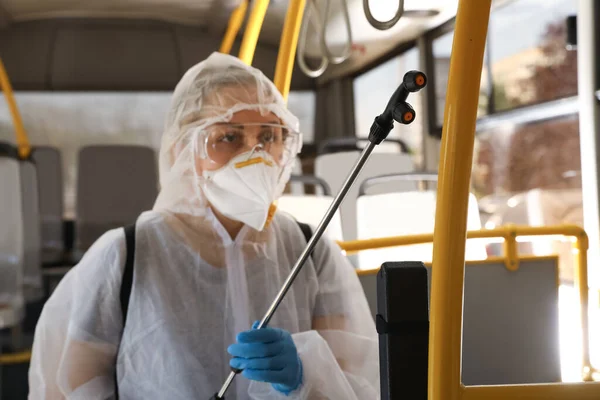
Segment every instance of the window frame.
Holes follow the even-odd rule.
[[[499,112],[479,118],[476,123],[476,134],[481,132],[495,129],[499,127],[509,125],[517,127],[530,124],[546,122],[552,120],[565,118],[579,114],[579,105],[578,96],[571,96],[565,98],[534,104],[513,109]]]
[[[438,118],[438,112],[435,93],[437,93],[436,89],[437,85],[435,74],[435,58],[433,52],[433,44],[435,40],[453,31],[454,31],[456,18],[454,16],[453,18],[439,26],[425,33],[425,45],[426,53],[425,57],[426,75],[428,78],[428,91],[434,94],[427,96],[428,120],[428,124],[430,128],[429,134],[435,138],[441,140],[442,134],[442,125],[437,124]]]

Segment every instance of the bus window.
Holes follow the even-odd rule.
[[[492,12],[489,26],[488,45],[495,96],[494,111],[502,111],[526,105],[544,102],[577,94],[577,51],[566,50],[566,20],[568,16],[577,13],[577,2],[569,0],[518,0],[496,9]]]
[[[60,149],[63,162],[64,196],[64,213],[66,219],[74,219],[76,207],[77,157],[80,147],[99,144],[122,145],[130,144],[150,146],[158,152],[164,123],[171,96],[171,92],[120,92],[98,93],[86,92],[23,92],[15,94],[32,146],[51,146]],[[299,118],[305,141],[311,141],[314,134],[314,110],[315,96],[313,92],[291,92],[289,96],[289,107]],[[0,102],[0,141],[14,142],[14,131],[6,102]]]
[[[536,226],[553,226],[563,224],[583,225],[579,131],[579,120],[575,114],[558,119],[530,123],[518,126],[504,127],[478,133],[472,177],[473,190],[485,205],[495,204],[486,227],[490,228],[509,223]],[[539,255],[561,253],[561,281],[573,283],[574,266],[570,243],[550,243],[547,238],[527,246],[522,245],[524,251]]]
[[[75,216],[77,169],[77,156],[81,147],[89,145],[104,144],[126,144],[145,145],[158,149],[166,112],[170,98],[169,93],[110,93],[29,92],[15,94],[32,146],[40,145],[53,146],[60,150],[63,162],[64,206],[65,218],[72,220]],[[13,131],[9,113],[5,104],[0,104],[0,123],[3,140],[13,141]]]
[[[452,44],[454,36],[454,30],[440,35],[432,41],[433,64],[435,93],[435,109],[431,111],[435,113],[435,123],[437,128],[441,127],[443,123],[446,93],[450,63],[450,57],[452,49]],[[489,84],[487,64],[488,56],[487,50],[484,54],[484,62],[482,69],[479,106],[478,111],[478,117],[488,114],[489,102]]]

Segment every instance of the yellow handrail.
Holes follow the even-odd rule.
[[[276,86],[286,100],[288,96],[290,88],[293,69],[299,34],[306,4],[306,0],[290,0],[280,41],[280,45],[276,64],[274,82]]]
[[[582,333],[582,351],[583,357],[581,370],[584,381],[591,381],[596,372],[592,367],[590,357],[588,300],[589,298],[587,256],[589,241],[586,233],[583,228],[575,225],[566,224],[557,226],[543,227],[519,226],[511,225],[489,230],[468,231],[465,236],[469,239],[498,238],[504,239],[505,256],[504,261],[507,269],[515,271],[519,266],[519,256],[517,252],[517,237],[534,236],[563,236],[575,238],[574,246],[576,251],[577,267],[575,277],[575,282],[577,286],[580,302],[580,313]],[[420,235],[400,236],[341,242],[337,243],[348,255],[359,251],[418,244],[432,243],[434,239],[434,234],[418,234]],[[435,263],[437,272],[439,267]]]
[[[240,49],[239,58],[248,65],[252,64],[253,59],[260,32],[267,10],[269,4],[269,0],[254,0],[254,4],[247,23]]]
[[[462,387],[461,396],[462,400],[509,400],[513,399],[526,400],[596,400],[600,398],[600,382],[588,382],[584,383],[569,383],[518,385],[494,386],[478,386]]]
[[[531,236],[561,236],[572,237],[581,242],[587,246],[588,240],[584,229],[579,226],[570,224],[562,224],[564,225],[535,227],[531,226],[506,225],[495,229],[475,230],[466,232],[466,238],[471,239],[484,239],[501,238],[507,241],[516,241],[516,237]],[[338,242],[341,248],[348,254],[350,254],[365,250],[370,250],[407,245],[433,243],[434,234],[428,233],[424,234],[408,235],[358,240]],[[508,258],[517,258],[512,254],[507,254]],[[507,260],[507,269],[511,263]]]
[[[591,364],[590,351],[589,326],[589,294],[588,279],[587,254],[589,245],[586,234],[586,240],[576,240],[577,266],[575,280],[579,294],[580,308],[580,316],[582,328],[583,374],[583,381],[594,381],[594,375],[598,371],[595,371]]]
[[[230,17],[228,24],[227,29],[220,47],[219,52],[226,54],[229,54],[230,52],[236,37],[241,27],[248,8],[248,0],[242,0],[238,7],[233,11]]]
[[[30,361],[31,355],[31,350],[28,350],[18,353],[0,354],[0,365],[5,365],[25,363]]]
[[[19,156],[23,159],[28,158],[31,152],[30,143],[22,121],[22,119],[17,106],[10,81],[2,60],[0,58],[0,88],[3,92],[7,102],[15,130],[16,140]]]
[[[441,146],[432,262],[436,272],[432,277],[430,319],[428,385],[428,400],[459,400],[461,393],[461,360],[463,291],[467,211],[481,73],[491,4],[491,0],[459,0],[448,81]]]

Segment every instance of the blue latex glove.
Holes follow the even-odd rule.
[[[229,346],[228,351],[233,357],[230,361],[230,366],[236,369],[243,370],[242,375],[248,379],[271,383],[274,389],[286,395],[297,389],[302,382],[302,364],[290,333],[281,329],[266,327],[262,329],[255,329],[259,322],[255,322],[252,330],[242,332],[237,335],[237,343]]]

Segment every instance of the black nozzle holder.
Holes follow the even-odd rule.
[[[393,94],[390,99],[383,113],[376,117],[370,129],[369,137],[369,141],[378,145],[387,137],[393,128],[394,119],[400,123],[407,124],[411,123],[414,118],[414,109],[412,119],[409,121],[402,118],[399,112],[394,113],[394,110],[399,106],[413,110],[406,102],[409,94],[419,91],[427,85],[427,79],[425,74],[419,71],[414,70],[406,73],[403,78],[403,81]]]
[[[376,118],[371,126],[368,139],[371,142],[377,145],[381,143],[389,134],[393,128],[393,122],[388,121],[381,115]]]

